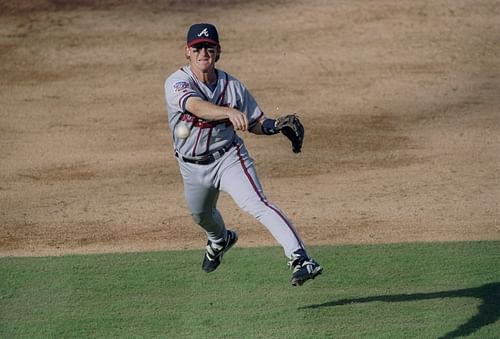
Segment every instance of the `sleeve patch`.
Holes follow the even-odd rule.
[[[184,90],[188,88],[189,88],[189,83],[184,81],[181,81],[177,82],[173,85],[174,91],[178,93],[181,92],[185,92]]]

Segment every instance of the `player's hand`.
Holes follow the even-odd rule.
[[[243,113],[237,110],[229,108],[228,113],[228,117],[230,121],[233,125],[235,129],[235,130],[239,130],[244,131],[248,130],[248,121],[247,116]]]

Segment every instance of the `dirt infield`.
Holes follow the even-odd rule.
[[[239,77],[250,89],[266,113],[273,116],[292,111],[298,112],[307,130],[303,153],[295,156],[283,136],[263,137],[243,134],[269,199],[279,205],[293,220],[307,244],[323,244],[500,239],[500,7],[497,1],[281,1],[268,4],[264,1],[145,1],[141,6],[132,1],[80,1],[32,0],[16,6],[0,0],[0,255],[55,255],[74,253],[202,248],[205,237],[187,214],[164,109],[163,82],[166,76],[185,63],[183,48],[186,30],[190,23],[208,21],[218,25],[223,52],[219,67]],[[229,197],[223,194],[219,205],[228,225],[240,232],[240,246],[275,245],[266,229],[236,207]]]

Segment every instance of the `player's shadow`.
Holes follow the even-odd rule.
[[[478,308],[478,312],[465,323],[440,338],[455,338],[470,335],[483,327],[496,322],[500,317],[500,282],[483,285],[479,287],[456,290],[427,293],[420,293],[376,296],[350,299],[344,299],[332,301],[320,304],[315,304],[303,307],[300,309],[313,309],[325,307],[332,307],[373,302],[400,302],[424,300],[450,298],[476,298],[482,301],[481,305]]]

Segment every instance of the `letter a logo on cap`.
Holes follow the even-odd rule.
[[[203,34],[205,37],[209,37],[208,29],[206,28],[205,28],[196,36],[201,37]]]

